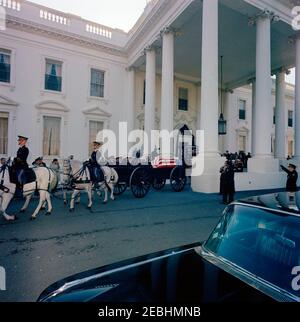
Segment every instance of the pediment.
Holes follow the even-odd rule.
[[[7,105],[17,107],[19,104],[16,102],[2,95],[0,95],[0,105]]]
[[[63,104],[59,102],[55,101],[47,100],[49,101],[44,101],[37,104],[36,107],[37,109],[44,110],[58,111],[63,112],[69,112],[69,109]]]
[[[98,106],[95,107],[89,108],[88,108],[84,110],[83,111],[84,114],[87,115],[99,116],[100,117],[109,118],[113,115],[105,111]]]

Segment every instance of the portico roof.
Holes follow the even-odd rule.
[[[291,10],[293,4],[288,0],[273,1],[265,0],[261,1],[255,0],[219,0],[219,56],[224,55],[224,88],[234,88],[245,84],[250,79],[255,77],[256,45],[256,26],[248,23],[249,19],[259,13],[263,8],[275,13],[276,17],[271,26],[272,71],[282,67],[289,68],[294,67],[295,61],[295,53],[294,44],[289,40],[295,33],[291,26],[292,19]],[[201,50],[202,44],[201,40],[202,30],[202,1],[191,1],[189,5],[172,20],[168,27],[173,28],[176,32],[174,48],[175,62],[175,74],[183,75],[196,81],[201,81]],[[158,47],[157,62],[157,72],[161,71],[162,62],[161,53],[162,41],[159,36],[151,44],[146,36],[143,40],[144,47],[151,45]],[[132,65],[139,68],[144,69],[145,65],[145,56],[134,57],[132,54]],[[161,27],[162,29],[167,26],[162,25],[155,28]]]

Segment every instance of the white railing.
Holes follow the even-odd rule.
[[[101,36],[111,39],[112,37],[112,32],[109,30],[102,27],[97,26],[90,24],[86,24],[86,30],[87,32],[95,34]]]
[[[82,18],[79,16],[63,12],[27,1],[19,0],[0,0],[0,5],[11,10],[9,19],[16,18],[29,21],[31,22],[50,27],[54,27],[64,32],[68,32],[73,34],[91,39],[91,41],[102,41],[115,46],[122,47],[126,44],[128,38],[128,34],[118,29],[114,29]]]
[[[70,25],[70,19],[61,15],[55,14],[57,13],[53,13],[50,11],[41,9],[40,12],[40,18],[57,23],[64,25]]]
[[[0,6],[14,10],[19,11],[21,10],[21,6],[20,2],[12,0],[0,0]]]

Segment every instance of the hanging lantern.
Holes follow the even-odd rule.
[[[219,135],[226,135],[227,133],[227,121],[225,120],[224,119],[223,113],[221,113],[218,121],[218,131]]]

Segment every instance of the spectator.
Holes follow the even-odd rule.
[[[51,161],[50,169],[54,171],[54,172],[57,176],[58,182],[60,182],[60,165],[58,159],[54,158],[56,159],[53,159],[52,163]]]

